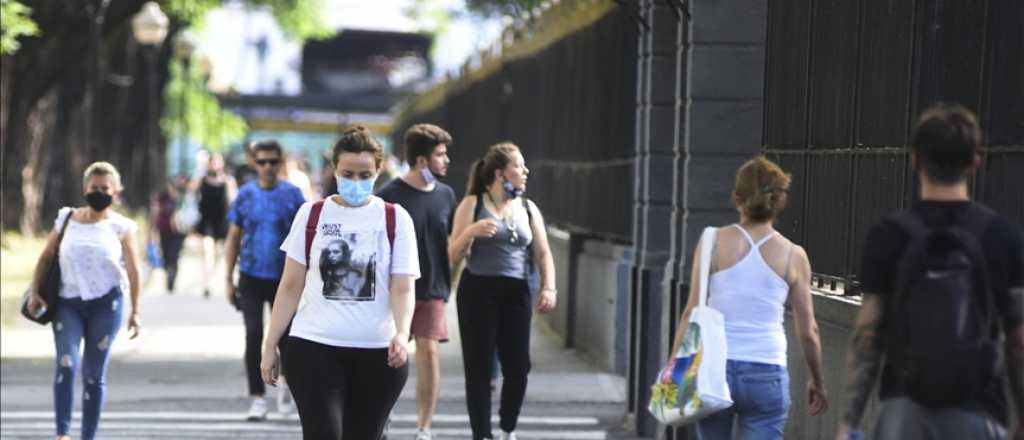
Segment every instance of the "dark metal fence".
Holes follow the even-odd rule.
[[[806,246],[816,272],[845,278],[856,277],[861,245],[869,227],[887,212],[908,206],[915,197],[915,180],[906,151],[910,128],[916,116],[929,105],[940,101],[961,103],[980,115],[988,146],[984,166],[972,182],[974,197],[1022,224],[1024,219],[1024,96],[1024,2],[1012,0],[966,1],[918,0],[887,0],[872,2],[790,0],[769,2],[764,151],[795,176],[789,205],[779,224],[781,230]]]
[[[607,238],[628,241],[632,234],[633,159],[636,95],[636,25],[626,9],[615,8],[596,22],[528,56],[502,61],[495,71],[471,84],[447,92],[435,107],[420,112],[410,111],[400,116],[392,135],[396,146],[402,145],[401,137],[407,127],[415,123],[428,122],[442,126],[454,136],[454,146],[448,151],[453,160],[447,180],[460,194],[464,191],[469,168],[494,143],[509,139],[521,148],[531,171],[528,196],[540,206],[549,222]]]

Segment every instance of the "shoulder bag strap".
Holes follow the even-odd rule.
[[[525,197],[522,197],[523,206],[527,213],[528,217],[528,227],[532,230],[533,214],[529,203],[529,199]],[[533,243],[535,242],[536,236],[533,241],[532,239],[527,249],[532,249]]]
[[[386,230],[390,248],[393,253],[396,231],[396,213],[394,204],[389,202],[385,202]]]
[[[708,297],[708,285],[710,273],[710,269],[712,252],[714,247],[717,229],[709,226],[705,228],[702,234],[701,241],[700,258],[699,262],[700,266],[699,280],[700,284],[699,295],[699,306],[703,306],[707,305]]]
[[[74,208],[70,208],[68,214],[65,219],[59,232],[54,253],[54,261],[59,261],[60,246],[71,218],[74,214],[75,210]]]
[[[311,247],[315,237],[324,201],[322,200],[313,203],[307,221],[305,233],[305,256],[307,272],[311,265],[310,260]]]

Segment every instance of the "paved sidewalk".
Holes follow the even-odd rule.
[[[243,363],[244,333],[241,316],[225,301],[220,283],[216,282],[209,300],[201,297],[199,259],[190,245],[182,258],[181,278],[176,293],[169,295],[163,290],[163,271],[155,271],[148,281],[142,298],[143,336],[131,341],[123,331],[114,344],[110,370],[107,407],[101,427],[102,438],[300,438],[298,424],[293,415],[264,424],[243,422],[247,406]],[[621,423],[625,397],[625,381],[620,377],[603,372],[572,351],[561,349],[556,338],[539,322],[534,328],[532,343],[533,364],[521,432],[521,438],[609,438],[607,433]],[[44,438],[52,432],[52,408],[53,342],[49,327],[41,327],[21,319],[13,326],[0,333],[0,438]],[[442,386],[438,422],[434,430],[444,438],[468,438],[464,401],[465,393],[454,303],[449,304],[451,342],[442,345]],[[415,432],[415,370],[412,371],[395,413],[392,438],[411,438]],[[223,280],[222,273],[212,279]]]

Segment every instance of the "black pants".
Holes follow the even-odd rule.
[[[503,431],[510,432],[515,430],[527,387],[527,380],[531,365],[529,352],[532,311],[527,281],[513,278],[490,276],[477,276],[466,270],[462,275],[458,290],[457,307],[464,364],[467,404],[474,439],[491,438],[491,397],[490,382],[493,353],[496,347],[504,378],[501,391],[500,426]]]
[[[280,280],[269,280],[248,276],[242,272],[239,279],[240,304],[243,316],[246,332],[245,362],[250,396],[261,396],[265,394],[265,385],[262,379],[260,367],[264,328],[264,304],[268,303],[272,307],[278,286]]]
[[[167,277],[167,287],[169,291],[173,291],[178,270],[179,257],[185,241],[185,235],[173,232],[160,232],[160,244],[164,267]]]
[[[387,349],[367,349],[330,346],[294,337],[288,337],[288,342],[283,349],[286,366],[289,373],[288,381],[300,418],[304,440],[373,440],[381,437],[390,413],[396,402],[408,378],[408,363],[397,369],[387,366]]]

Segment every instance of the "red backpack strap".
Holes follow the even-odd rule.
[[[395,208],[394,204],[385,201],[386,229],[390,247],[393,253],[396,227]]]
[[[305,258],[307,270],[310,265],[310,259],[311,247],[316,234],[316,230],[324,203],[324,200],[313,202],[307,222],[305,234]]]

